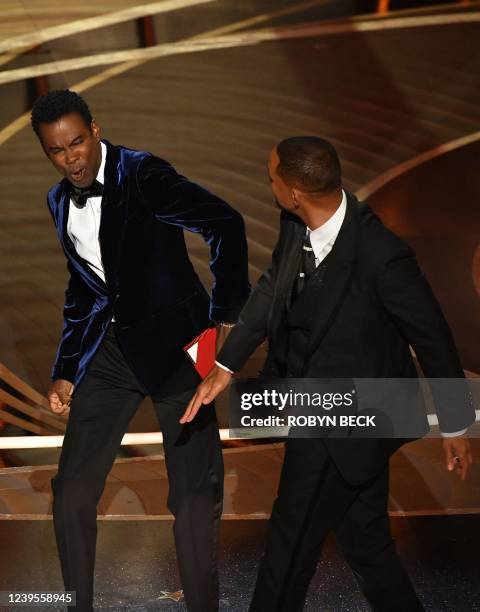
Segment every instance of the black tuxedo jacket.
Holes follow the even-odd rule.
[[[116,322],[117,338],[128,362],[138,379],[151,394],[159,394],[176,371],[181,372],[176,389],[168,388],[171,393],[198,384],[198,377],[182,348],[213,321],[235,321],[249,293],[247,247],[243,220],[240,214],[219,198],[177,173],[169,163],[149,153],[112,145],[104,140],[107,148],[99,239],[106,281],[102,281],[78,255],[67,233],[70,185],[65,178],[49,191],[47,201],[65,254],[70,275],[64,310],[64,328],[51,378],[69,380],[77,386],[84,376],[113,316]],[[215,279],[211,300],[201,283],[189,259],[183,235],[183,229],[200,233],[211,248],[210,267]]]
[[[426,378],[456,378],[464,376],[451,333],[439,305],[417,263],[413,251],[399,238],[387,229],[367,205],[359,204],[354,196],[348,195],[346,216],[328,259],[323,282],[319,282],[321,275],[313,275],[289,312],[290,325],[307,329],[309,338],[301,369],[292,375],[313,378],[416,378],[417,374],[409,346],[413,347]],[[272,265],[261,277],[240,315],[238,324],[232,331],[218,357],[220,362],[235,371],[240,369],[248,357],[264,339],[268,337],[268,354],[263,373],[267,376],[281,376],[278,365],[283,358],[285,312],[299,264],[305,226],[296,216],[282,212],[279,240],[273,254]],[[325,439],[334,460],[346,479],[353,483],[360,483],[375,475],[385,464],[390,454],[401,444],[403,440]],[[472,406],[467,402],[459,406],[437,406],[440,428],[445,432],[459,431],[471,424],[475,417]]]

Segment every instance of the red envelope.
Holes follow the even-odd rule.
[[[216,356],[216,328],[208,328],[183,348],[191,360],[200,376],[204,378],[209,372],[213,368]]]

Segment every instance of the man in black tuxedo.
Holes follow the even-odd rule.
[[[234,371],[238,371],[255,348],[267,337],[269,346],[263,374],[267,377],[347,379],[352,378],[413,378],[417,376],[409,345],[413,346],[426,377],[460,378],[464,376],[450,330],[409,246],[384,227],[372,210],[342,190],[340,163],[332,144],[315,137],[294,137],[281,142],[270,154],[269,171],[272,189],[282,211],[280,234],[270,267],[261,277],[217,359],[217,365],[198,388],[181,421],[190,422],[202,404],[207,404],[227,385]],[[325,536],[332,529],[373,610],[385,612],[412,612],[423,609],[394,548],[387,513],[389,456],[403,443],[401,439],[326,439],[288,438],[278,493],[269,524],[265,549],[250,610],[256,612],[293,612],[303,609],[309,583],[314,574]],[[471,459],[468,441],[463,435],[476,416],[467,400],[460,406],[448,406],[439,412],[440,428],[452,437],[444,437],[448,469],[458,468],[464,478]]]
[[[49,191],[47,200],[67,261],[70,277],[66,295],[63,332],[53,371],[53,385],[48,395],[52,411],[69,417],[57,475],[52,482],[54,523],[65,588],[77,592],[77,610],[92,611],[96,532],[96,507],[125,431],[143,397],[151,395],[164,437],[164,449],[170,487],[168,505],[175,517],[174,531],[181,579],[188,611],[211,612],[218,610],[217,544],[223,494],[223,462],[214,406],[186,426],[178,421],[200,378],[182,348],[212,323],[216,323],[221,343],[226,329],[234,323],[249,293],[246,237],[242,217],[224,201],[178,174],[169,163],[146,152],[128,149],[100,140],[100,130],[83,98],[68,90],[57,90],[38,99],[32,111],[32,125],[49,160],[64,178]],[[215,279],[211,301],[189,259],[182,230],[199,232],[211,248],[210,266]]]

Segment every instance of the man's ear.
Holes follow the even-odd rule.
[[[100,127],[95,120],[92,120],[91,125],[91,130],[94,136],[97,141],[100,141],[101,128]]]
[[[291,195],[293,210],[297,210],[299,207],[300,193],[296,188],[292,188],[291,193]]]

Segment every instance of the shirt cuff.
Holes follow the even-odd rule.
[[[467,432],[468,428],[465,428],[465,429],[455,432],[440,432],[442,436],[447,438],[450,437],[455,437],[463,435]]]
[[[227,367],[222,364],[219,362],[215,360],[215,364],[222,369],[232,374],[235,373]]]

